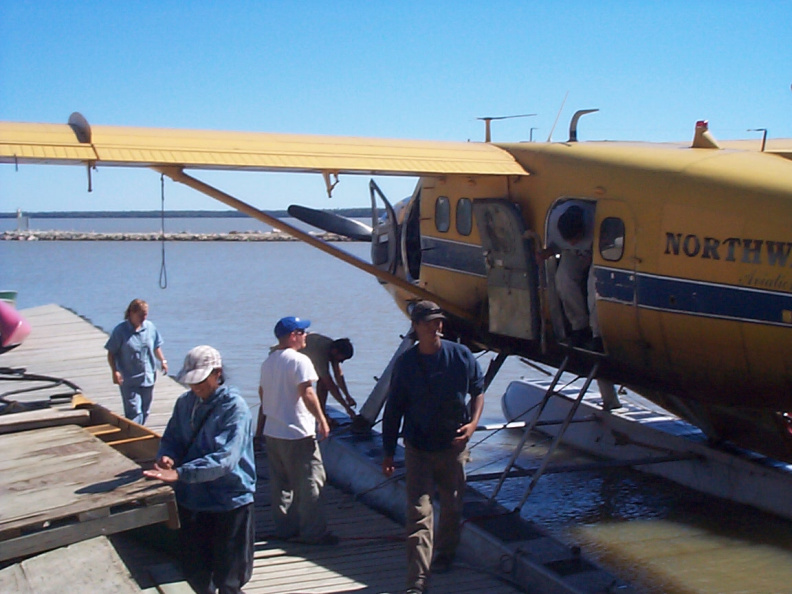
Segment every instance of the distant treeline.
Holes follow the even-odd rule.
[[[35,219],[72,218],[86,219],[97,218],[159,218],[163,213],[158,210],[149,210],[145,211],[44,211],[40,212],[22,211],[22,215]],[[163,215],[167,218],[247,218],[247,214],[234,210],[213,211],[199,210],[166,210]],[[371,210],[367,208],[348,208],[344,209],[324,209],[328,212],[351,218],[365,218],[371,216]],[[264,211],[271,216],[279,218],[285,218],[289,217],[286,210]],[[17,212],[0,212],[0,219],[17,218]]]

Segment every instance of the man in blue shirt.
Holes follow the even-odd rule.
[[[480,367],[467,346],[441,339],[444,315],[436,304],[430,301],[419,301],[411,309],[411,320],[418,343],[398,359],[394,366],[383,422],[384,474],[389,477],[395,472],[393,459],[402,418],[405,450],[407,505],[407,593],[420,593],[426,591],[430,570],[439,573],[450,569],[460,540],[460,524],[465,483],[464,465],[469,457],[466,447],[476,428],[482,413],[484,401],[484,378]],[[433,517],[432,498],[436,490],[439,495],[440,511],[436,547],[433,546]],[[469,393],[471,399],[466,407],[465,400]],[[432,561],[433,548],[437,553]]]
[[[256,474],[252,438],[252,418],[247,404],[235,388],[224,385],[222,362],[219,352],[209,346],[197,346],[189,352],[177,379],[191,388],[175,402],[173,414],[162,437],[154,470],[144,471],[145,476],[173,484],[179,509],[182,562],[187,579],[197,592],[240,593],[252,574],[255,530],[254,501]]]

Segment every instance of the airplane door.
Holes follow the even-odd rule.
[[[538,276],[532,240],[526,237],[524,222],[516,204],[504,199],[476,199],[473,204],[473,210],[484,250],[487,272],[487,282],[490,332],[533,341],[539,338]]]
[[[372,178],[369,183],[369,188],[371,201],[372,225],[371,254],[372,262],[376,267],[394,274],[398,264],[399,227],[394,209],[377,184]],[[386,213],[385,219],[380,219],[377,207],[377,197],[383,202]]]

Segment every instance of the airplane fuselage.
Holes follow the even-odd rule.
[[[596,282],[596,305],[606,357],[602,375],[654,395],[654,399],[702,424],[722,429],[723,421],[714,410],[724,408],[771,411],[792,411],[792,365],[787,354],[792,350],[792,162],[776,156],[755,152],[683,148],[679,146],[616,143],[500,144],[531,174],[527,177],[453,176],[422,178],[410,208],[420,208],[420,265],[407,265],[408,273],[420,286],[449,300],[489,323],[479,328],[469,325],[467,339],[557,365],[563,351],[557,347],[564,332],[553,312],[552,281],[541,266],[534,277],[527,267],[528,297],[537,303],[540,317],[535,335],[493,328],[491,300],[509,301],[502,288],[494,294],[490,256],[471,211],[478,202],[497,201],[513,204],[524,227],[522,238],[531,241],[526,258],[547,244],[549,213],[557,202],[572,199],[595,205],[593,266]],[[520,243],[515,231],[504,226],[490,232],[501,241]],[[693,402],[698,409],[686,412],[684,402]],[[403,258],[407,261],[410,252],[403,240]]]

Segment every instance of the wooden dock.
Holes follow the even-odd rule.
[[[326,485],[323,495],[328,517],[328,528],[339,537],[340,543],[334,546],[314,546],[280,541],[272,538],[268,469],[266,455],[260,451],[257,455],[256,534],[254,571],[251,579],[244,589],[247,594],[375,594],[401,592],[405,589],[406,559],[403,526],[366,506],[349,493],[330,485]],[[152,594],[160,591],[178,593],[192,591],[179,589],[184,584],[175,559],[170,555],[154,548],[142,546],[139,540],[124,533],[110,537],[115,549],[124,561],[132,579],[145,592]],[[452,572],[431,577],[430,585],[432,594],[465,594],[479,592],[498,594],[515,594],[526,590],[482,570],[459,562]],[[4,583],[0,572],[0,587]]]
[[[245,589],[247,594],[324,593],[387,593],[404,591],[405,586],[406,558],[403,526],[370,509],[350,494],[331,486],[326,487],[324,493],[329,529],[339,537],[340,543],[335,546],[310,546],[275,541],[267,537],[272,533],[267,463],[264,455],[258,455],[257,460],[258,483],[256,500],[257,514],[257,536],[254,575]],[[452,572],[433,576],[430,585],[432,594],[460,594],[478,592],[501,594],[524,591],[480,570],[458,563]]]
[[[246,593],[308,594],[313,593],[388,593],[404,591],[406,559],[402,526],[358,501],[354,495],[328,485],[324,493],[330,528],[341,539],[337,546],[310,546],[272,540],[272,533],[267,463],[265,453],[257,454],[258,481],[256,499],[257,538],[253,577],[245,588]],[[109,584],[114,581],[127,587],[130,581],[143,592],[189,592],[179,573],[172,556],[125,533],[112,536],[113,552],[108,553],[103,538],[90,538],[95,535],[86,531],[86,541],[34,557],[0,570],[0,590],[38,593],[60,591],[67,584]],[[63,377],[80,386],[85,396],[121,414],[121,404],[117,389],[112,383],[103,348],[107,335],[79,316],[58,306],[45,306],[22,311],[34,329],[23,345],[1,356],[0,366],[25,368],[31,373]],[[430,583],[432,594],[461,594],[484,591],[498,594],[525,591],[483,571],[459,563],[451,573],[434,576]],[[164,428],[175,398],[185,390],[169,378],[160,378],[156,386],[151,427]],[[122,574],[115,580],[104,574],[96,576],[96,582],[89,582],[85,563],[79,561],[90,547],[97,547],[103,558],[112,557],[105,565]],[[92,484],[118,487],[131,470],[113,462],[91,478]],[[50,462],[57,468],[67,452],[57,455],[58,446],[50,443],[50,437],[28,430],[15,439],[41,441],[56,454]],[[60,490],[59,500],[69,499],[75,486],[64,476],[48,487]],[[70,434],[91,436],[84,429],[68,425],[51,429]],[[46,565],[58,568],[53,589],[53,575],[45,579]],[[162,486],[150,481],[147,488],[161,490]],[[3,495],[3,513],[8,502]],[[99,448],[105,445],[93,437]],[[98,519],[88,513],[85,519]]]

